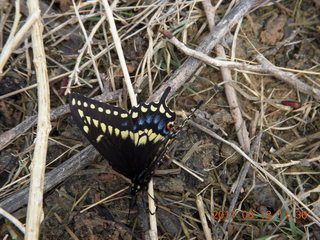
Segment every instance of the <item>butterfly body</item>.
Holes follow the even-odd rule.
[[[119,107],[104,103],[73,93],[70,96],[70,107],[73,118],[78,126],[91,143],[110,164],[112,168],[132,181],[131,189],[131,193],[135,194],[146,186],[150,180],[154,171],[161,162],[168,145],[174,134],[171,130],[175,117],[175,113],[169,109],[165,102],[171,88],[167,88],[158,103],[152,102],[149,104],[143,103],[131,108],[131,110],[127,111]]]

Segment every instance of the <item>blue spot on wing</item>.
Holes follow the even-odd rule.
[[[149,125],[151,123],[153,119],[153,115],[147,115],[146,120],[146,121]]]
[[[138,120],[138,124],[141,125],[143,125],[145,121],[143,117],[140,117]]]
[[[169,134],[169,131],[165,128],[164,127],[163,132],[165,135]]]
[[[126,122],[122,122],[121,125],[122,126],[126,127],[128,124],[127,120]]]
[[[155,125],[156,124],[160,121],[160,116],[158,115],[156,115],[153,121]]]
[[[165,127],[165,123],[162,119],[158,124],[158,130],[161,130]]]

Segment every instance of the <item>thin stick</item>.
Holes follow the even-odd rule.
[[[201,222],[205,237],[206,240],[212,240],[211,231],[208,225],[206,218],[204,207],[203,201],[201,196],[199,195],[197,195],[196,198],[196,203],[200,218]]]
[[[166,37],[168,37],[170,42],[173,44],[186,54],[190,56],[194,57],[208,64],[211,64],[219,67],[223,67],[234,68],[240,70],[245,70],[253,72],[262,73],[267,73],[293,86],[298,90],[313,97],[318,100],[320,99],[320,89],[314,88],[304,83],[300,80],[293,74],[288,72],[281,71],[280,69],[275,66],[259,53],[256,58],[262,65],[253,65],[242,63],[230,61],[224,61],[219,59],[213,58],[197,50],[191,49],[186,46],[176,38],[168,31],[162,31]]]
[[[121,43],[115,23],[113,16],[112,9],[111,9],[107,0],[102,0],[110,27],[110,31],[112,35],[117,53],[119,58],[120,63],[126,85],[132,106],[136,106],[137,104],[136,96],[135,96],[133,87],[130,78],[129,74],[125,60],[122,48]]]
[[[189,169],[178,161],[177,161],[173,159],[173,160],[172,162],[189,173],[190,174],[199,180],[199,181],[204,182],[204,179],[199,176],[193,172],[193,171]]]
[[[257,0],[243,0],[239,1],[237,5],[231,9],[229,13],[225,15],[221,21],[217,25],[213,34],[211,33],[207,36],[204,39],[197,48],[197,50],[207,54],[212,51],[212,50],[239,20],[241,18],[251,9]],[[168,85],[172,88],[172,92],[176,92],[194,73],[198,69],[202,62],[192,57],[189,57],[175,72],[167,81],[167,84],[163,84],[149,99],[152,101],[157,101],[165,89]],[[169,98],[171,95],[169,93]]]
[[[4,216],[6,218],[13,224],[24,234],[25,232],[25,228],[23,224],[16,218],[12,215],[6,211],[4,209],[0,208],[0,215]]]
[[[239,107],[239,103],[236,92],[232,84],[229,84],[233,81],[230,68],[221,67],[221,73],[223,80],[225,83],[225,91],[230,109],[231,114],[234,120],[237,134],[238,141],[245,151],[246,153],[250,153],[250,144],[249,135],[244,122],[241,111]],[[249,162],[245,162],[245,163],[241,170],[238,178],[235,184],[234,183],[235,188],[234,193],[232,197],[228,211],[229,213],[233,211],[240,194],[244,181],[250,166]],[[214,22],[215,15],[217,8],[221,2],[220,2],[214,7],[212,6],[210,1],[204,1],[203,3],[208,22],[209,22],[210,29],[213,33],[215,25]],[[222,59],[226,61],[226,55],[223,47],[219,43],[215,49],[217,56]],[[238,24],[235,32],[234,43],[236,42],[237,37],[240,26],[241,26],[242,18],[241,18]],[[228,225],[232,220],[232,217],[229,216],[224,223],[223,228],[226,229]],[[233,44],[233,49],[235,49],[235,44]]]
[[[13,38],[16,33],[19,23],[21,17],[20,10],[20,0],[16,0],[18,1],[15,1],[15,15],[14,22],[11,29],[10,34],[7,40],[7,42],[10,42]]]
[[[96,202],[93,204],[92,204],[80,211],[80,213],[82,213],[100,204],[101,203],[102,203],[115,196],[127,190],[130,187],[126,187],[122,189],[102,199],[97,202]]]
[[[30,16],[27,21],[23,26],[18,32],[10,41],[8,40],[3,49],[0,56],[0,77],[2,76],[3,72],[3,68],[5,65],[10,56],[13,51],[17,46],[21,40],[24,36],[35,23],[39,18],[40,14],[40,10],[33,12]]]
[[[32,42],[35,68],[38,85],[38,112],[37,135],[32,163],[32,167],[30,189],[27,213],[27,218],[25,240],[34,240],[39,239],[39,229],[43,216],[43,191],[46,159],[49,133],[51,129],[50,120],[50,101],[49,84],[45,54],[42,36],[43,25],[39,17],[32,27]],[[39,1],[35,0],[29,0],[28,5],[30,14],[40,14]]]
[[[159,239],[158,238],[157,224],[156,217],[156,206],[154,200],[154,194],[153,183],[153,179],[151,179],[148,186],[148,200],[149,210],[151,214],[149,214],[150,229],[149,231],[150,239],[155,240]]]
[[[86,30],[83,24],[77,7],[74,0],[72,0],[73,5],[74,7],[75,13],[78,19],[78,21],[84,36],[86,40],[86,46],[91,59],[92,59],[92,63],[94,68],[95,74],[98,80],[99,85],[101,90],[103,90],[104,89],[100,75],[99,70],[95,61],[94,60],[94,55],[92,51],[91,45],[92,39],[88,37]],[[78,72],[75,73],[78,74]]]

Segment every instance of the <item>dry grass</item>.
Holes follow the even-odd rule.
[[[111,2],[104,0],[79,3],[70,1],[41,2],[41,15],[44,26],[42,37],[45,48],[50,88],[52,130],[49,137],[45,183],[44,218],[40,230],[42,239],[116,239],[147,238],[155,239],[320,239],[319,201],[320,193],[320,141],[319,101],[320,97],[319,34],[320,22],[316,12],[320,7],[312,0],[279,1],[257,5],[246,15],[246,6],[251,0],[241,1],[242,8],[234,7],[233,3],[202,1]],[[164,164],[156,173],[154,180],[154,197],[149,197],[149,201],[155,200],[157,208],[154,215],[150,214],[151,232],[143,203],[149,196],[144,192],[137,201],[139,208],[130,209],[131,224],[127,225],[129,194],[120,190],[128,186],[127,181],[110,169],[105,159],[97,158],[98,154],[91,147],[83,148],[88,144],[70,118],[66,95],[71,91],[80,92],[91,97],[126,108],[142,101],[155,101],[167,86],[172,86],[170,106],[178,115],[177,122],[181,123],[183,119],[201,99],[205,102],[171,147]],[[27,6],[21,3],[20,8],[5,1],[0,1],[0,129],[0,214],[4,216],[0,226],[0,236],[4,239],[23,239],[23,225],[26,221],[27,187],[30,181],[30,167],[37,137],[38,94],[34,67],[30,26],[37,20],[37,13],[28,17]]]

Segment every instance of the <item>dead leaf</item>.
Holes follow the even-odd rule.
[[[271,45],[276,45],[278,41],[282,39],[284,35],[284,28],[287,21],[287,16],[283,15],[279,15],[281,16],[276,15],[269,19],[266,25],[265,30],[261,32],[260,37],[262,42]]]

